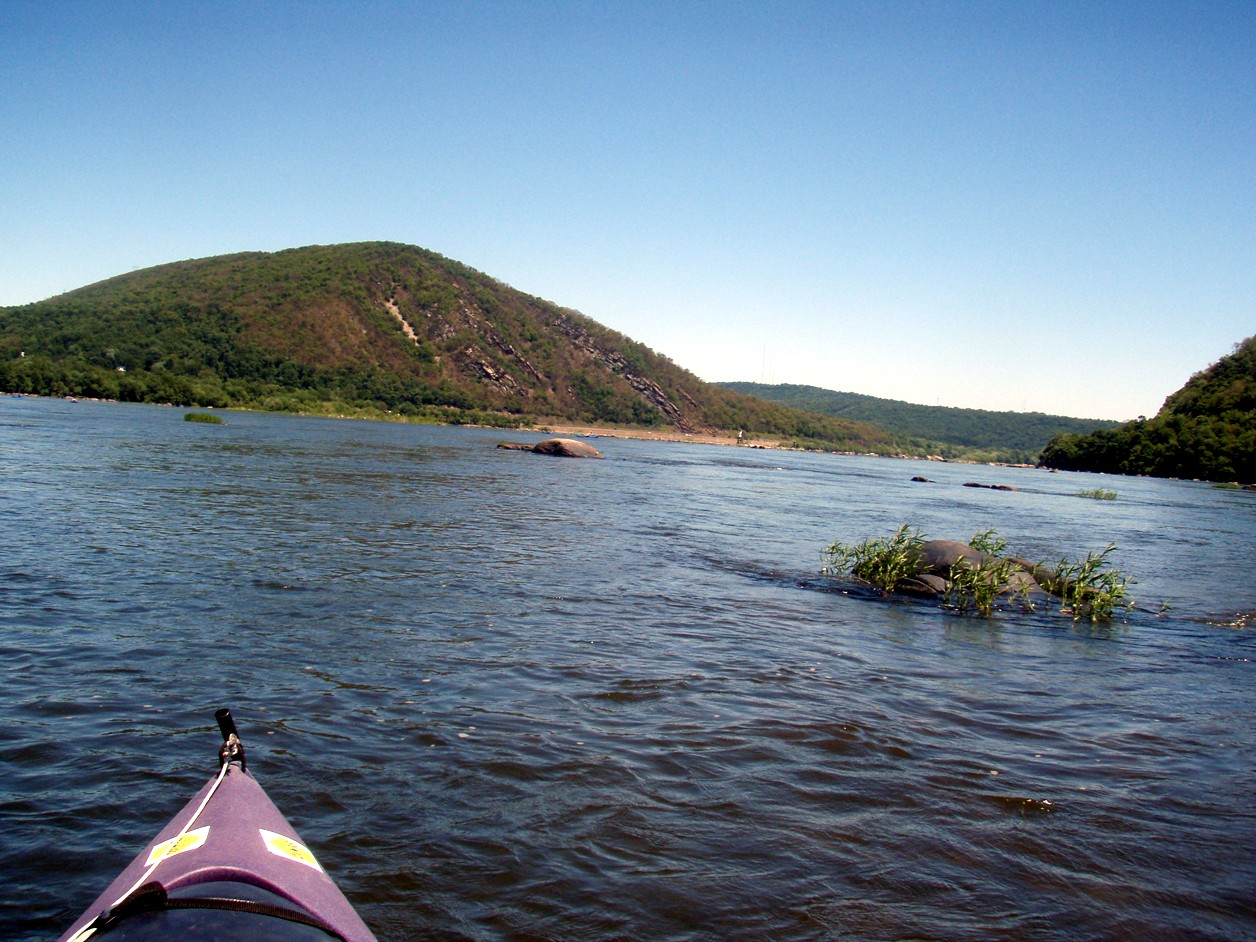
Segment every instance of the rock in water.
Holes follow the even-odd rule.
[[[557,438],[543,441],[535,445],[531,450],[535,453],[566,457],[601,458],[602,456],[596,449],[586,443],[577,440]]]
[[[950,579],[952,567],[961,564],[966,568],[979,568],[988,555],[967,544],[949,540],[931,540],[923,543],[918,550],[922,571],[946,579]]]
[[[949,584],[945,578],[928,573],[922,573],[917,575],[900,580],[894,587],[893,591],[915,596],[930,598],[942,595],[947,591]]]
[[[920,545],[917,556],[922,571],[902,586],[901,591],[917,595],[945,594],[956,569],[979,569],[998,565],[1002,560],[964,543],[948,540],[929,540]],[[998,590],[1003,594],[1027,594],[1056,591],[1053,574],[1044,567],[1019,558],[1009,558],[1014,567]]]
[[[525,444],[504,442],[499,443],[498,447],[503,448],[529,451],[540,454],[564,457],[597,458],[603,457],[596,449],[586,443],[570,439],[556,438],[542,441],[530,446]]]

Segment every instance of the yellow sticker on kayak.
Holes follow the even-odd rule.
[[[304,845],[295,840],[265,829],[258,829],[268,850],[273,854],[293,860],[306,865],[322,873],[324,871],[313,855]]]
[[[145,866],[150,867],[163,860],[200,847],[204,844],[210,831],[210,826],[205,826],[186,833],[180,836],[161,842],[153,847],[146,862]]]

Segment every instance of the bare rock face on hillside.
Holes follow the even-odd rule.
[[[571,439],[556,438],[544,440],[533,445],[505,442],[499,443],[498,447],[502,448],[527,451],[540,454],[563,457],[598,458],[603,457],[596,449],[586,443]]]

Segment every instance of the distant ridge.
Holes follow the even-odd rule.
[[[6,391],[288,411],[399,415],[423,420],[523,426],[543,422],[609,424],[700,433],[725,431],[797,442],[807,447],[894,453],[910,448],[885,431],[855,420],[804,413],[705,383],[657,352],[570,309],[520,292],[472,268],[419,247],[385,241],[236,254],[171,263],[111,278],[34,304],[0,309],[0,388]]]
[[[748,382],[721,382],[722,387],[797,409],[873,424],[903,439],[914,439],[931,445],[945,456],[989,460],[1036,461],[1040,452],[1054,436],[1063,433],[1084,433],[1117,427],[1119,422],[1048,415],[1035,412],[1023,413],[922,405],[805,385],[782,384],[772,385]]]

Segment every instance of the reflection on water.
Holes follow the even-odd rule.
[[[20,909],[5,934],[27,941],[55,936],[213,769],[213,708],[232,705],[258,776],[383,939],[1256,938],[1256,819],[1246,804],[1256,782],[1254,641],[1237,614],[1256,610],[1256,496],[1194,484],[930,464],[931,485],[911,482],[919,467],[905,462],[624,441],[599,441],[605,462],[548,459],[493,447],[507,433],[234,414],[221,426],[185,424],[178,409],[0,399],[0,625],[6,680],[0,691],[0,860]],[[1135,577],[1140,609],[1118,626],[1075,626],[1053,611],[984,621],[841,589],[816,575],[823,546],[887,533],[903,521],[953,539],[995,527],[1021,555],[1052,561],[1118,543],[1117,565]],[[1076,491],[1099,485],[1119,492],[1116,502],[1079,499]],[[1017,492],[962,488],[967,480],[1015,485]]]

